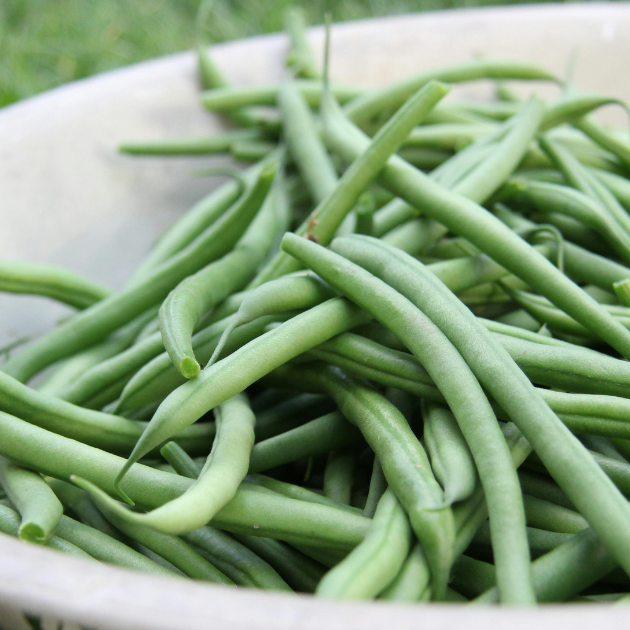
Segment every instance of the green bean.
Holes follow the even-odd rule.
[[[273,106],[277,104],[281,87],[277,84],[229,86],[218,87],[205,91],[202,95],[201,100],[204,107],[210,111],[227,111],[244,107],[257,106]],[[321,80],[300,79],[294,82],[310,107],[318,107],[324,87]],[[331,84],[330,88],[341,102],[345,103],[362,93],[362,89],[344,85]]]
[[[509,291],[514,300],[518,302],[526,311],[541,323],[546,323],[552,328],[568,334],[592,339],[595,337],[592,332],[573,318],[554,306],[552,302],[543,297],[526,291],[509,289]],[[630,308],[618,306],[601,305],[602,310],[604,310],[622,326],[630,329]]]
[[[537,498],[524,494],[523,497],[528,526],[555,532],[575,534],[588,527],[587,521],[575,511],[554,504],[543,499]]]
[[[194,271],[229,252],[245,231],[259,209],[270,184],[273,173],[261,173],[256,183],[236,204],[181,251],[156,268],[145,278],[134,284],[126,290],[96,304],[42,337],[23,351],[8,361],[3,367],[4,371],[22,380],[26,380],[37,372],[53,362],[68,355],[86,345],[100,340],[111,331],[133,319],[137,315],[165,298],[169,291],[184,278]]]
[[[326,244],[330,241],[350,210],[386,162],[388,157],[398,150],[407,135],[448,91],[447,86],[433,82],[428,84],[410,99],[377,134],[362,153],[345,172],[334,189],[313,211],[297,230],[298,234],[306,236],[320,243]],[[263,270],[254,282],[254,286],[300,268],[293,260],[281,251]]]
[[[630,261],[630,237],[615,216],[608,212],[602,204],[579,191],[563,186],[550,183],[521,180],[514,184],[517,188],[516,200],[526,203],[546,215],[550,213],[560,213],[577,220],[598,232],[622,260],[626,262]],[[623,208],[619,208],[621,212],[626,212]]]
[[[627,143],[614,136],[613,134],[603,129],[596,121],[589,117],[584,117],[575,123],[575,126],[592,140],[603,148],[616,155],[626,168],[630,167],[630,148]]]
[[[274,590],[291,591],[291,587],[285,582],[275,569],[247,547],[224,532],[212,527],[207,526],[198,529],[186,535],[185,540],[193,545],[200,554],[214,565],[238,585]]]
[[[119,353],[98,363],[85,371],[70,384],[59,392],[58,397],[74,404],[91,407],[91,400],[106,388],[117,386],[120,394],[133,373],[147,363],[157,355],[164,352],[164,345],[162,341],[161,333],[157,331]]]
[[[613,556],[599,541],[593,530],[589,528],[573,536],[568,540],[532,563],[532,580],[538,601],[543,602],[564,601],[569,599],[606,575],[617,565]],[[498,592],[495,586],[474,601],[481,603],[492,603],[498,601]]]
[[[68,270],[62,268],[16,260],[0,260],[0,292],[37,295],[44,296],[80,309],[84,309],[109,296],[111,291],[97,283]]]
[[[398,574],[394,579],[380,594],[380,599],[395,601],[413,602],[418,601],[425,601],[429,600],[431,595],[430,584],[430,575],[426,558],[422,546],[418,542],[412,549]]]
[[[379,501],[387,488],[387,481],[385,477],[380,463],[377,456],[375,454],[370,482],[368,495],[363,513],[367,518],[373,518]]]
[[[594,174],[600,182],[602,182],[622,205],[627,211],[630,207],[630,185],[625,177],[603,170],[591,167],[590,172]]]
[[[7,506],[0,504],[0,532],[17,538],[20,525],[20,518],[17,512]],[[94,560],[92,556],[75,545],[53,534],[44,545],[47,547],[70,554],[76,557]]]
[[[313,593],[318,583],[325,572],[325,568],[320,564],[299,551],[282,542],[271,539],[252,536],[243,536],[235,535],[236,539],[255,553],[273,567],[284,580],[295,590],[299,592]]]
[[[167,353],[163,352],[150,361],[137,372],[128,382],[123,390],[117,403],[116,410],[122,413],[135,409],[141,408],[145,405],[161,401],[176,388],[187,381],[175,368]],[[290,312],[280,315],[263,317],[237,329],[230,337],[221,353],[226,356],[260,335],[271,321],[281,321],[291,316]],[[209,361],[217,346],[222,335],[232,319],[227,318],[209,326],[192,337],[192,344],[196,355],[202,363]]]
[[[244,394],[239,394],[218,407],[217,419],[216,423],[217,429],[211,452],[196,482],[182,495],[151,512],[144,514],[119,509],[115,512],[128,522],[147,526],[164,533],[180,534],[191,531],[206,524],[234,497],[240,483],[247,473],[250,455],[254,440],[253,428],[255,419]],[[113,508],[110,498],[105,506]]]
[[[495,567],[491,564],[463,555],[454,563],[452,577],[452,586],[467,597],[472,598],[478,596],[488,589],[493,587],[496,582]]]
[[[318,203],[331,193],[337,183],[337,175],[333,165],[320,138],[311,113],[305,100],[295,84],[287,81],[283,83],[278,94],[278,101],[283,117],[283,132],[289,151],[293,157],[312,198]]]
[[[286,311],[303,309],[313,307],[334,296],[334,292],[326,285],[312,275],[290,275],[261,285],[249,292],[242,302],[235,316],[223,333],[208,363],[208,367],[212,365],[220,354],[233,330],[258,318]]]
[[[120,480],[132,464],[147,453],[179,431],[179,427],[188,426],[193,423],[206,412],[236,394],[275,368],[329,338],[365,321],[369,316],[342,298],[333,298],[290,320],[250,342],[237,351],[200,373],[197,378],[182,385],[168,396],[159,407],[119,475]]]
[[[375,212],[373,216],[373,236],[381,237],[419,214],[417,210],[402,200],[395,198]]]
[[[439,485],[433,476],[427,456],[402,414],[383,396],[376,391],[351,379],[335,368],[307,367],[276,370],[295,387],[307,387],[326,391],[332,397],[348,420],[357,426],[381,463],[387,482],[399,498],[410,517],[412,527],[425,547],[433,574],[434,593],[436,598],[441,598],[450,566],[454,529],[451,510],[444,503],[444,497]]]
[[[495,520],[503,523],[500,533],[511,532],[499,541],[502,546],[497,556],[506,553],[506,597],[519,601],[530,601],[526,587],[529,570],[529,561],[524,533],[524,516],[520,499],[520,489],[503,437],[498,430],[495,416],[479,385],[460,355],[434,324],[407,299],[370,274],[340,256],[292,235],[285,235],[282,246],[293,255],[298,256],[334,287],[345,292],[394,331],[423,364],[448,402],[468,442],[484,482],[484,488],[492,503],[492,513],[498,512]],[[517,542],[519,526],[521,530],[521,541]],[[505,495],[509,492],[510,501]]]
[[[202,470],[202,466],[196,462],[178,445],[174,441],[169,441],[160,449],[160,453],[177,474],[193,479],[197,479]]]
[[[528,542],[531,552],[533,558],[537,558],[554,549],[571,538],[574,534],[547,531],[533,527],[527,526],[527,532]],[[473,538],[473,543],[474,547],[483,553],[489,553],[489,548],[491,544],[490,530],[487,521],[478,529]]]
[[[178,155],[204,155],[228,152],[233,141],[243,139],[258,139],[262,137],[260,131],[253,129],[238,129],[227,131],[210,136],[196,137],[170,138],[166,140],[131,142],[126,142],[118,146],[119,152],[135,155],[165,156]]]
[[[257,162],[268,157],[276,148],[276,144],[270,141],[253,139],[240,139],[234,141],[230,147],[230,155],[236,160],[250,162]]]
[[[630,229],[630,217],[609,189],[603,184],[566,149],[559,144],[543,136],[539,141],[541,146],[557,166],[569,184],[594,200],[600,203],[610,217],[627,231]]]
[[[329,453],[324,472],[324,480],[323,485],[324,495],[338,503],[350,506],[356,461],[354,450],[351,445],[345,448],[333,450]]]
[[[368,92],[364,95],[356,98],[345,107],[346,116],[356,124],[362,125],[384,110],[397,109],[414,93],[432,80],[454,83],[464,82],[490,78],[497,79],[544,80],[558,81],[555,77],[544,70],[533,65],[515,62],[508,62],[485,60],[480,60],[426,72],[404,79],[385,88]]]
[[[496,125],[492,123],[444,123],[440,124],[424,124],[414,129],[409,135],[403,146],[408,147],[426,147],[451,150],[456,151],[461,147],[467,145],[477,139],[490,133],[496,129]]]
[[[455,557],[459,557],[468,547],[477,532],[488,516],[488,510],[484,492],[482,486],[478,485],[470,498],[454,506],[453,511],[457,529],[457,535],[455,547]],[[532,453],[531,445],[512,422],[508,422],[500,427],[510,452],[510,456],[515,468],[519,468]]]
[[[583,95],[573,95],[565,97],[556,101],[547,107],[544,118],[541,125],[541,131],[545,131],[549,129],[566,123],[570,123],[581,120],[584,116],[601,107],[610,104],[618,104],[626,107],[625,103],[618,99],[597,95],[585,94]]]
[[[290,47],[286,60],[287,66],[291,67],[296,73],[300,77],[312,79],[320,79],[321,76],[308,43],[306,31],[307,25],[303,9],[297,6],[292,6],[287,11],[285,15],[285,29],[289,35]]]
[[[420,217],[411,220],[393,229],[384,235],[383,239],[395,246],[413,255],[420,255],[425,252],[427,248],[444,234],[444,227],[431,219],[424,217]]]
[[[575,510],[573,505],[555,482],[548,478],[526,470],[520,469],[518,473],[522,490],[527,495],[542,499],[571,510]]]
[[[553,298],[556,305],[585,325],[596,331],[598,335],[622,353],[630,356],[630,333],[611,317],[600,309],[599,305],[574,284],[547,260],[497,219],[475,204],[434,184],[430,179],[394,155],[382,170],[378,180],[396,194],[446,226],[455,233],[468,239],[481,250],[543,295]],[[361,132],[345,120],[336,119],[336,124],[327,128],[328,137],[336,136],[335,147],[342,153],[345,160],[353,159],[365,149],[369,142]]]
[[[333,410],[334,406],[331,400],[327,397],[316,394],[302,394],[281,402],[277,405],[256,415],[255,435],[258,442],[282,433]]]
[[[362,539],[369,521],[361,516],[326,506],[295,500],[275,494],[262,495],[242,485],[235,497],[215,518],[216,525],[236,532],[283,539],[289,542],[299,542],[325,546],[330,542],[332,548],[348,549]],[[0,413],[0,454],[25,467],[65,480],[75,473],[114,494],[114,479],[124,460],[116,456],[49,432],[24,422],[8,414]],[[132,468],[125,484],[127,493],[136,502],[148,508],[158,507],[182,494],[191,484],[190,480],[138,464]]]
[[[191,208],[165,232],[161,236],[130,281],[130,285],[139,284],[145,278],[149,276],[169,259],[188,247],[198,236],[222,217],[239,198],[243,192],[243,184],[252,186],[258,176],[263,164],[261,163],[248,168],[237,180],[232,179],[204,197]]]
[[[146,526],[121,518],[103,502],[95,498],[98,508],[111,524],[135,541],[141,544],[171,563],[189,577],[196,579],[223,584],[233,584],[232,580],[225,575],[178,537],[157,532]]]
[[[159,313],[161,334],[166,349],[178,371],[187,378],[192,378],[199,373],[200,366],[194,355],[191,339],[194,329],[203,313],[207,311],[235,290],[242,288],[253,276],[258,266],[265,258],[277,237],[287,227],[281,217],[276,217],[277,212],[273,201],[269,200],[231,252],[185,279],[164,300]],[[249,203],[260,208],[267,194],[276,171],[276,163],[270,162],[261,170],[259,182],[265,182],[258,188],[254,187]]]
[[[35,388],[43,393],[58,396],[86,371],[103,361],[123,351],[133,343],[142,328],[146,325],[147,321],[154,318],[157,313],[157,308],[152,308],[116,331],[100,343],[81,351],[53,366],[52,370]]]
[[[388,489],[379,502],[376,512],[363,542],[359,545],[339,564],[325,575],[317,587],[316,594],[322,597],[338,599],[369,599],[374,597],[387,587],[396,577],[408,556],[412,540],[412,532],[407,515],[393,492]]]
[[[613,548],[620,563],[627,563],[627,537],[630,532],[624,531],[625,514],[628,505],[579,442],[563,425],[541,397],[535,395],[531,384],[518,369],[499,344],[495,343],[491,336],[471,318],[468,310],[456,300],[451,298],[447,289],[434,284],[437,289],[429,299],[430,287],[429,282],[419,283],[420,274],[432,278],[420,263],[403,254],[388,251],[388,255],[382,257],[381,264],[387,269],[379,268],[380,274],[409,294],[429,312],[434,314],[458,341],[458,347],[488,390],[522,431],[563,490],[601,537]],[[380,244],[363,248],[369,252],[369,262],[362,258],[362,262],[374,268],[377,258],[376,252],[387,246]],[[449,297],[449,303],[462,314],[461,318],[438,306],[440,296]],[[404,262],[405,270],[397,271],[392,261]],[[365,242],[367,237],[353,237],[342,241]],[[488,343],[488,351],[479,352],[482,343]],[[463,325],[466,317],[470,323],[470,327]],[[477,337],[472,330],[479,330],[481,334]],[[497,363],[490,369],[491,362]],[[501,380],[496,378],[502,372]],[[613,518],[618,525],[612,525]]]
[[[566,241],[563,244],[565,271],[577,282],[584,282],[594,284],[607,290],[615,282],[630,277],[630,269],[613,261],[598,255],[570,242]],[[537,225],[512,213],[505,207],[498,204],[493,209],[499,219],[514,229],[524,228],[529,229]],[[552,249],[551,256],[555,254]]]
[[[83,408],[31,389],[0,371],[0,390],[2,394],[0,409],[17,415],[43,428],[106,450],[118,453],[127,453],[141,434],[145,423],[143,423],[104,413]],[[196,451],[208,446],[214,436],[214,431],[200,424],[195,431],[185,433],[175,438]]]
[[[458,181],[449,186],[456,193],[478,203],[483,203],[495,192],[510,175],[518,165],[522,158],[528,145],[535,135],[539,125],[542,113],[540,103],[535,100],[530,100],[519,114],[507,122],[501,130],[497,132],[498,140],[491,155],[482,161],[473,169]],[[483,139],[478,141],[464,151],[473,150]],[[499,136],[501,132],[505,133],[504,137]]]
[[[61,502],[65,508],[69,508],[73,514],[77,516],[82,523],[100,531],[121,542],[128,544],[129,540],[122,532],[114,527],[103,515],[96,506],[87,492],[69,483],[56,479],[49,478],[47,482],[57,497]]]
[[[158,575],[173,576],[173,572],[167,569],[124,544],[97,530],[63,515],[56,529],[57,535],[80,548],[93,557],[100,561]]]
[[[339,412],[332,412],[295,428],[257,443],[252,450],[249,467],[249,472],[254,473],[274,468],[307,457],[326,454],[332,450],[346,446],[355,442],[360,438],[360,434],[353,426],[349,424]]]
[[[403,147],[397,152],[401,157],[418,168],[424,171],[431,171],[437,168],[447,161],[453,155],[449,152],[429,148],[417,147],[411,147],[407,148]]]
[[[42,477],[33,471],[27,470],[0,456],[0,484],[3,488],[7,496],[20,514],[21,520],[18,532],[19,538],[33,542],[45,543],[53,533],[63,513],[63,507]]]
[[[477,480],[477,473],[474,460],[458,425],[454,417],[448,409],[434,404],[425,404],[423,416],[424,426],[424,439],[434,473],[444,490],[446,503],[454,503],[468,498],[474,490]]]

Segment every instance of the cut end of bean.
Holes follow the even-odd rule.
[[[46,537],[45,533],[40,526],[34,523],[29,522],[22,524],[19,530],[18,534],[20,539],[28,542],[39,543],[43,543],[46,541]]]
[[[186,378],[190,379],[195,377],[199,374],[200,370],[200,365],[196,360],[189,357],[184,357],[181,361],[178,368],[181,374]]]

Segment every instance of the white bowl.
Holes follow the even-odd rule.
[[[119,288],[163,228],[201,196],[211,186],[207,180],[191,177],[192,165],[206,164],[208,159],[132,158],[116,154],[119,141],[208,134],[220,128],[220,121],[200,108],[193,54],[183,53],[119,70],[56,89],[0,111],[0,256],[64,265],[115,288]],[[625,609],[608,606],[550,606],[529,610],[455,606],[328,602],[309,597],[221,587],[177,579],[158,578],[76,559],[0,535],[0,602],[38,615],[47,614],[101,629],[166,630],[253,630],[366,629],[430,627],[439,630],[465,624],[469,627],[553,628],[627,627]],[[578,54],[574,77],[581,90],[599,92],[630,100],[630,4],[544,5],[440,12],[341,24],[333,30],[332,77],[361,86],[378,86],[421,70],[464,61],[479,55],[535,61],[563,76],[571,51]],[[214,58],[235,84],[250,84],[280,80],[287,40],[280,34],[215,46]],[[40,298],[0,295],[0,345],[24,334],[48,328],[65,310]],[[320,55],[323,36],[320,28],[311,32],[313,47]],[[480,94],[478,86],[464,88],[465,94]]]

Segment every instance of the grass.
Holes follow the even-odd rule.
[[[0,107],[57,85],[123,65],[193,47],[195,40],[194,22],[200,0],[0,0],[0,49],[3,53],[0,68]],[[281,30],[284,10],[295,0],[215,0],[212,23],[206,30],[210,40],[216,42]],[[392,14],[480,5],[515,3],[488,0],[303,0],[294,2],[303,6],[311,23],[321,23],[325,10],[331,10],[336,21]]]

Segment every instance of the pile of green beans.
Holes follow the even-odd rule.
[[[630,600],[630,141],[598,123],[593,112],[617,99],[570,90],[546,69],[522,62],[482,60],[430,70],[372,91],[330,82],[310,51],[303,14],[293,8],[286,17],[289,48],[285,77],[280,84],[235,87],[225,79],[206,48],[198,49],[203,105],[216,116],[227,116],[236,128],[208,137],[127,142],[119,149],[132,157],[228,154],[249,165],[235,165],[228,182],[211,191],[165,232],[121,292],[114,292],[76,274],[45,265],[0,260],[0,290],[61,301],[78,312],[36,339],[22,338],[2,349],[0,368],[0,532],[84,558],[165,576],[344,599],[527,605],[546,602]],[[442,101],[451,84],[495,80],[496,102]],[[514,80],[525,94],[530,80],[557,84],[557,100],[515,97],[509,85]]]

